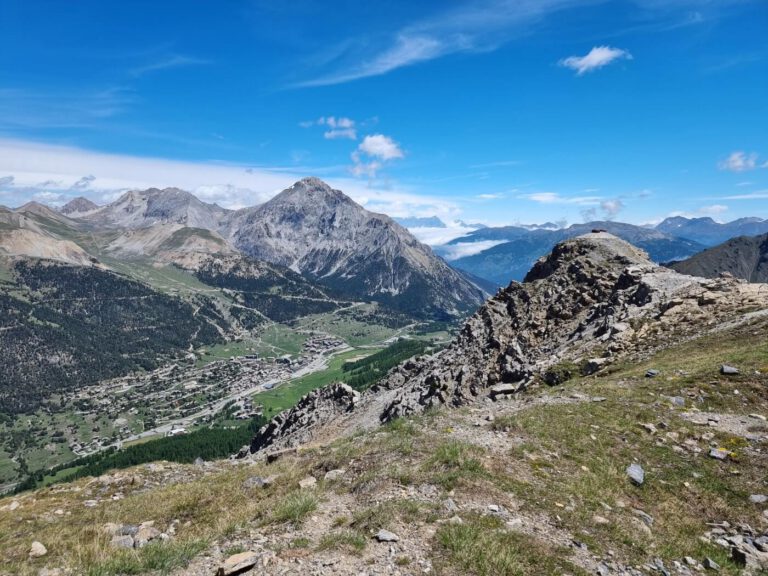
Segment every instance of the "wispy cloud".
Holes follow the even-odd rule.
[[[63,90],[52,92],[41,92],[33,90],[16,88],[0,88],[0,129],[7,129],[11,130],[35,128],[80,128],[92,126],[102,120],[116,116],[127,108],[136,99],[132,89],[122,86],[115,86],[96,90],[82,89],[71,91]]]
[[[758,162],[758,154],[754,152],[749,153],[742,151],[734,151],[729,156],[718,163],[718,168],[723,171],[742,172],[768,167],[768,162],[764,162],[761,166]]]
[[[337,68],[327,74],[295,84],[294,87],[308,87],[340,84],[364,78],[382,75],[401,68],[462,52],[485,52],[494,50],[513,38],[522,34],[530,33],[531,27],[536,21],[552,13],[574,5],[587,3],[587,0],[486,0],[481,2],[469,3],[407,26],[390,35],[383,46],[361,59],[356,55],[350,57],[349,51],[340,53],[336,61]],[[346,62],[338,62],[346,57]]]
[[[732,195],[726,196],[721,197],[720,199],[725,200],[731,200],[735,201],[742,200],[757,200],[768,199],[768,190],[763,190],[759,191],[753,192],[752,193]]]
[[[144,65],[133,68],[130,72],[131,76],[138,77],[151,73],[163,70],[176,68],[210,64],[209,60],[178,54],[172,54]]]
[[[537,193],[525,194],[517,197],[521,199],[525,199],[542,204],[558,204],[569,205],[592,206],[598,206],[604,199],[598,196],[564,196],[558,193],[552,192],[535,192]]]
[[[632,60],[632,55],[626,50],[621,49],[608,46],[595,46],[585,56],[570,56],[560,61],[560,65],[576,71],[577,75],[582,75],[588,72],[599,69],[621,59]]]
[[[501,199],[505,197],[504,194],[500,193],[482,193],[475,196],[479,199],[484,200],[492,200]]]
[[[523,163],[518,160],[502,160],[471,165],[470,168],[477,169],[497,168],[504,167],[508,167],[517,166]]]

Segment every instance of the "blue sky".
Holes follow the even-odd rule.
[[[428,216],[500,224],[608,218],[638,223],[654,221],[671,214],[708,215],[724,221],[748,215],[768,218],[768,4],[763,0],[635,0],[631,1],[509,0],[418,2],[193,1],[132,2],[5,0],[0,1],[0,203],[13,206],[33,198],[55,204],[81,194],[103,202],[132,187],[177,185],[223,205],[236,207],[261,202],[300,177],[317,174],[372,209],[398,216]]]

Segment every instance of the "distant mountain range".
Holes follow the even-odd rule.
[[[760,283],[768,282],[768,233],[757,236],[742,236],[728,240],[722,244],[708,249],[684,260],[667,264],[670,268],[685,274],[710,278],[719,276],[723,272],[727,272],[738,278]]]
[[[97,262],[107,267],[116,262],[146,259],[161,265],[171,264],[194,272],[207,266],[212,258],[243,258],[272,265],[284,277],[290,270],[337,299],[375,301],[414,317],[448,319],[473,311],[486,295],[470,277],[453,269],[388,216],[369,212],[341,192],[314,178],[305,178],[262,205],[234,211],[203,202],[189,192],[174,188],[127,192],[114,202],[100,208],[85,198],[74,199],[58,212],[33,202],[14,210],[0,211],[0,254],[51,259],[77,265],[92,265]]]
[[[755,217],[743,218],[726,223],[719,223],[708,217],[698,218],[687,218],[679,216],[667,218],[657,225],[655,229],[674,236],[692,240],[707,246],[713,246],[735,237],[742,236],[755,236],[768,232],[768,220]]]
[[[678,238],[658,230],[617,222],[597,221],[583,224],[577,224],[561,229],[530,229],[518,226],[510,226],[481,229],[452,241],[445,246],[435,248],[437,253],[447,255],[454,253],[457,247],[470,248],[476,243],[484,248],[477,253],[451,260],[453,266],[504,287],[512,280],[522,280],[538,258],[548,253],[558,242],[590,232],[595,229],[607,231],[647,251],[653,261],[661,262],[688,257],[704,249],[705,245],[683,238]]]

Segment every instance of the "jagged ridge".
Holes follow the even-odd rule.
[[[438,405],[463,405],[476,399],[520,392],[542,380],[552,367],[567,361],[593,371],[626,356],[642,355],[685,339],[702,335],[722,321],[738,321],[747,312],[768,310],[768,293],[759,286],[730,278],[707,279],[685,276],[651,263],[646,253],[607,233],[587,234],[558,244],[551,254],[539,260],[522,283],[514,282],[488,301],[466,323],[456,340],[446,349],[430,357],[409,360],[392,371],[380,383],[362,395],[352,411],[342,414],[323,406],[323,391],[315,391],[313,400],[305,405],[331,416],[322,424],[317,418],[293,414],[294,431],[281,426],[279,436],[272,438],[262,434],[256,449],[296,446],[309,438],[323,439],[323,426],[338,431],[365,428]],[[312,434],[308,434],[302,422],[312,420]]]

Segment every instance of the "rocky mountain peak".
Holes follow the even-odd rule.
[[[343,205],[347,207],[359,210],[365,210],[349,197],[339,190],[334,189],[322,180],[316,177],[308,177],[298,181],[266,203],[267,206],[277,206],[284,207],[287,203],[308,210],[334,210]]]
[[[72,214],[88,212],[100,208],[97,204],[90,200],[81,196],[71,200],[61,207],[59,211],[63,214],[69,215]]]
[[[583,267],[586,263],[590,269],[590,274],[594,276],[615,276],[622,270],[630,266],[653,266],[648,254],[644,251],[621,239],[607,232],[594,232],[563,241],[556,245],[551,253],[539,259],[525,277],[524,282],[531,282],[544,279],[556,274],[570,274],[578,267]]]
[[[483,293],[472,282],[451,268],[405,229],[387,216],[370,212],[340,191],[334,189],[318,178],[304,178],[260,206],[238,211],[229,223],[228,234],[236,247],[251,257],[285,266],[323,283],[342,294],[375,300],[420,316],[427,315],[453,316],[473,308],[482,301]]]
[[[144,190],[130,190],[113,203],[83,215],[82,219],[97,224],[132,229],[144,228],[158,224],[177,224],[210,230],[218,230],[223,220],[229,212],[221,207],[203,202],[189,192],[176,188],[151,188]]]

